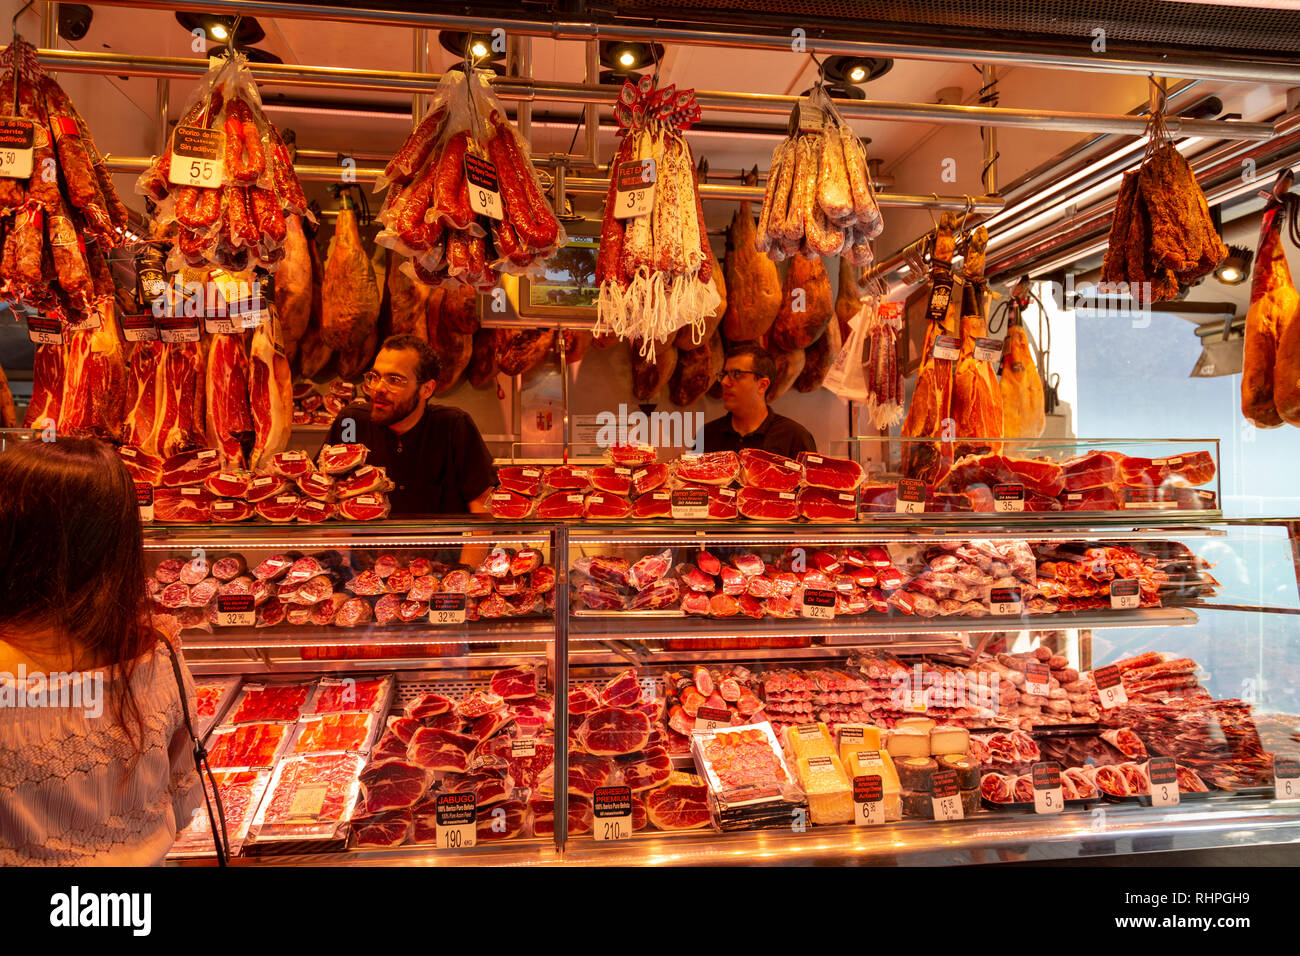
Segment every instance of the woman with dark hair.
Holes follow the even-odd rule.
[[[0,454],[0,865],[158,865],[202,801],[176,676],[162,635],[150,626],[144,586],[142,534],[133,482],[114,451],[96,440],[72,438],[19,444]],[[182,663],[186,695],[193,713],[194,685]]]

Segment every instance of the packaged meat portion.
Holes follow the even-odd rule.
[[[273,776],[271,770],[248,770],[244,771],[216,771],[213,775],[221,802],[229,853],[233,856],[239,854],[245,843],[257,809]],[[179,833],[168,854],[168,858],[184,858],[215,855],[215,849],[210,820],[206,810],[200,810]],[[204,780],[208,793],[212,795],[212,784]]]
[[[228,720],[232,725],[252,721],[297,721],[315,686],[313,682],[278,684],[245,684]]]
[[[374,713],[365,712],[307,715],[301,719],[291,749],[292,753],[333,752],[367,753],[379,728],[379,723]]]
[[[358,712],[382,712],[386,710],[394,685],[392,675],[378,678],[323,678],[318,683],[310,704],[303,713],[309,714],[320,714]]]
[[[255,840],[331,838],[337,835],[340,825],[348,821],[357,802],[360,774],[365,765],[365,757],[353,754],[308,754],[287,756],[279,764],[254,824]]]
[[[207,743],[209,765],[215,768],[271,768],[286,743],[295,725],[291,722],[258,722],[235,725],[223,725],[213,731]]]

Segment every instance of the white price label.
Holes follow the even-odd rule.
[[[497,220],[502,220],[504,216],[496,167],[492,163],[478,156],[467,154],[464,161],[466,177],[469,183],[468,192],[471,207],[475,212]]]
[[[933,812],[935,821],[945,821],[962,820],[964,817],[960,796],[947,796],[945,797],[932,797]]]
[[[224,135],[222,131],[190,126],[178,126],[175,131],[172,144],[172,154],[168,174],[169,181],[177,185],[210,188],[220,187],[224,181]]]
[[[992,588],[991,593],[991,614],[998,616],[1021,616],[1023,607],[1022,602],[1022,591],[1018,588]]]
[[[932,353],[934,358],[942,360],[956,361],[960,356],[960,339],[955,336],[942,335],[935,338]]]
[[[1150,792],[1152,807],[1161,807],[1178,805],[1180,801],[1176,764],[1172,757],[1152,757],[1147,764],[1147,772],[1151,782]]]
[[[924,512],[924,502],[908,501],[901,499],[896,499],[896,513],[904,513],[911,514]]]
[[[697,710],[694,730],[701,731],[712,731],[722,727],[729,727],[731,723],[731,715],[729,711],[721,708],[716,709],[702,706]]]
[[[450,625],[463,624],[466,620],[467,596],[462,593],[443,593],[431,595],[430,603],[429,620],[431,624],[440,625]]]
[[[217,599],[217,622],[220,627],[253,627],[256,622],[256,613],[254,609],[254,597],[250,595],[219,595]]]
[[[1048,762],[1034,765],[1032,773],[1035,813],[1042,814],[1052,814],[1064,812],[1063,790],[1060,781],[1060,770],[1057,764]]]
[[[154,490],[152,485],[146,481],[135,480],[134,482],[141,521],[146,523],[154,521]]]
[[[1024,489],[1022,485],[1016,484],[999,484],[994,487],[994,510],[1001,513],[1024,512]]]
[[[1141,597],[1139,582],[1135,579],[1116,579],[1110,583],[1110,601],[1112,609],[1135,609],[1140,607]]]
[[[825,620],[834,619],[837,596],[835,592],[831,590],[815,589],[805,589],[803,593],[802,616],[806,618]]]
[[[626,786],[596,787],[592,798],[593,818],[593,837],[598,842],[628,839],[633,835],[633,823],[632,796],[630,788]]]
[[[1026,693],[1037,696],[1046,697],[1050,694],[1050,667],[1044,662],[1033,662],[1025,665],[1025,673],[1026,679],[1024,687]]]
[[[1275,755],[1274,762],[1275,786],[1275,800],[1300,800],[1300,758],[1294,757],[1280,757]]]
[[[12,116],[0,118],[0,178],[29,179],[33,169],[33,149],[35,142],[35,127],[31,120]]]
[[[244,331],[239,316],[204,316],[204,331],[209,334],[236,334]]]
[[[27,320],[29,339],[35,345],[63,345],[63,324],[57,319],[44,316],[30,315]]]
[[[1125,706],[1128,702],[1127,694],[1123,685],[1120,673],[1113,665],[1110,665],[1094,669],[1093,676],[1094,683],[1097,688],[1102,708],[1109,709]]]
[[[885,822],[883,795],[883,779],[877,775],[853,777],[854,824],[862,826],[879,825]]]
[[[975,339],[974,358],[979,361],[995,363],[1000,360],[1003,348],[1003,344],[999,339],[980,337]]]
[[[645,215],[653,210],[656,177],[656,168],[654,159],[646,159],[621,163],[616,172],[617,179],[614,218],[624,219]]]
[[[445,793],[438,795],[435,806],[436,846],[440,849],[460,849],[476,846],[477,828],[476,797],[471,793]]]

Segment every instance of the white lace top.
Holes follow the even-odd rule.
[[[133,752],[131,741],[113,716],[113,682],[122,679],[119,668],[78,673],[73,680],[85,681],[102,672],[101,715],[88,717],[85,706],[0,707],[0,865],[155,865],[161,863],[177,835],[203,801],[169,655],[160,644],[138,661],[131,684],[143,723],[143,751],[133,768],[128,764]],[[17,684],[14,674],[0,677],[0,700],[7,704]],[[187,668],[182,667],[191,715],[195,713],[195,690]]]

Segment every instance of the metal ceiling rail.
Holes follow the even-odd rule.
[[[835,54],[1062,69],[1102,73],[1143,75],[1154,72],[1165,77],[1300,84],[1300,64],[1293,59],[1248,57],[1221,53],[1214,54],[1156,47],[1101,53],[1091,51],[1091,36],[1070,44],[981,37],[978,43],[937,36],[917,38],[861,40],[822,35],[815,25],[802,40],[807,50],[820,55]],[[791,32],[757,33],[726,31],[717,27],[669,26],[660,24],[548,22],[448,15],[444,13],[389,10],[254,0],[96,0],[96,6],[118,6],[210,14],[229,14],[474,32],[500,28],[508,35],[540,36],[560,40],[623,40],[794,53]]]
[[[879,191],[876,195],[879,206],[888,207],[962,211],[971,201],[973,213],[993,214],[1003,208],[1004,202],[1000,197],[985,196],[979,197],[896,194]],[[294,168],[300,180],[315,182],[347,182],[370,183],[375,181],[383,167],[345,167],[333,165],[317,165],[295,164]],[[765,191],[762,187],[750,187],[737,184],[706,184],[699,187],[702,200],[749,200],[761,202]],[[608,179],[588,177],[566,177],[565,192],[571,194],[603,196],[608,192]],[[143,172],[151,163],[151,157],[105,156],[105,163],[111,171],[119,173]]]
[[[913,122],[932,124],[1014,127],[1035,130],[1145,135],[1146,119],[1140,116],[916,103],[897,103],[835,99],[836,107],[846,119]],[[441,75],[284,64],[249,64],[252,74],[261,84],[408,93],[426,92],[439,82]],[[104,75],[130,75],[161,78],[201,77],[208,71],[207,59],[139,56],[127,54],[41,49],[36,52],[41,64],[54,71]],[[494,79],[493,89],[503,100],[561,102],[612,107],[618,99],[618,86],[550,81],[504,76]],[[797,96],[695,90],[696,101],[706,110],[787,116],[801,98]],[[1193,120],[1169,117],[1166,124],[1172,135],[1194,135],[1228,139],[1265,140],[1275,134],[1271,124],[1237,121]]]

